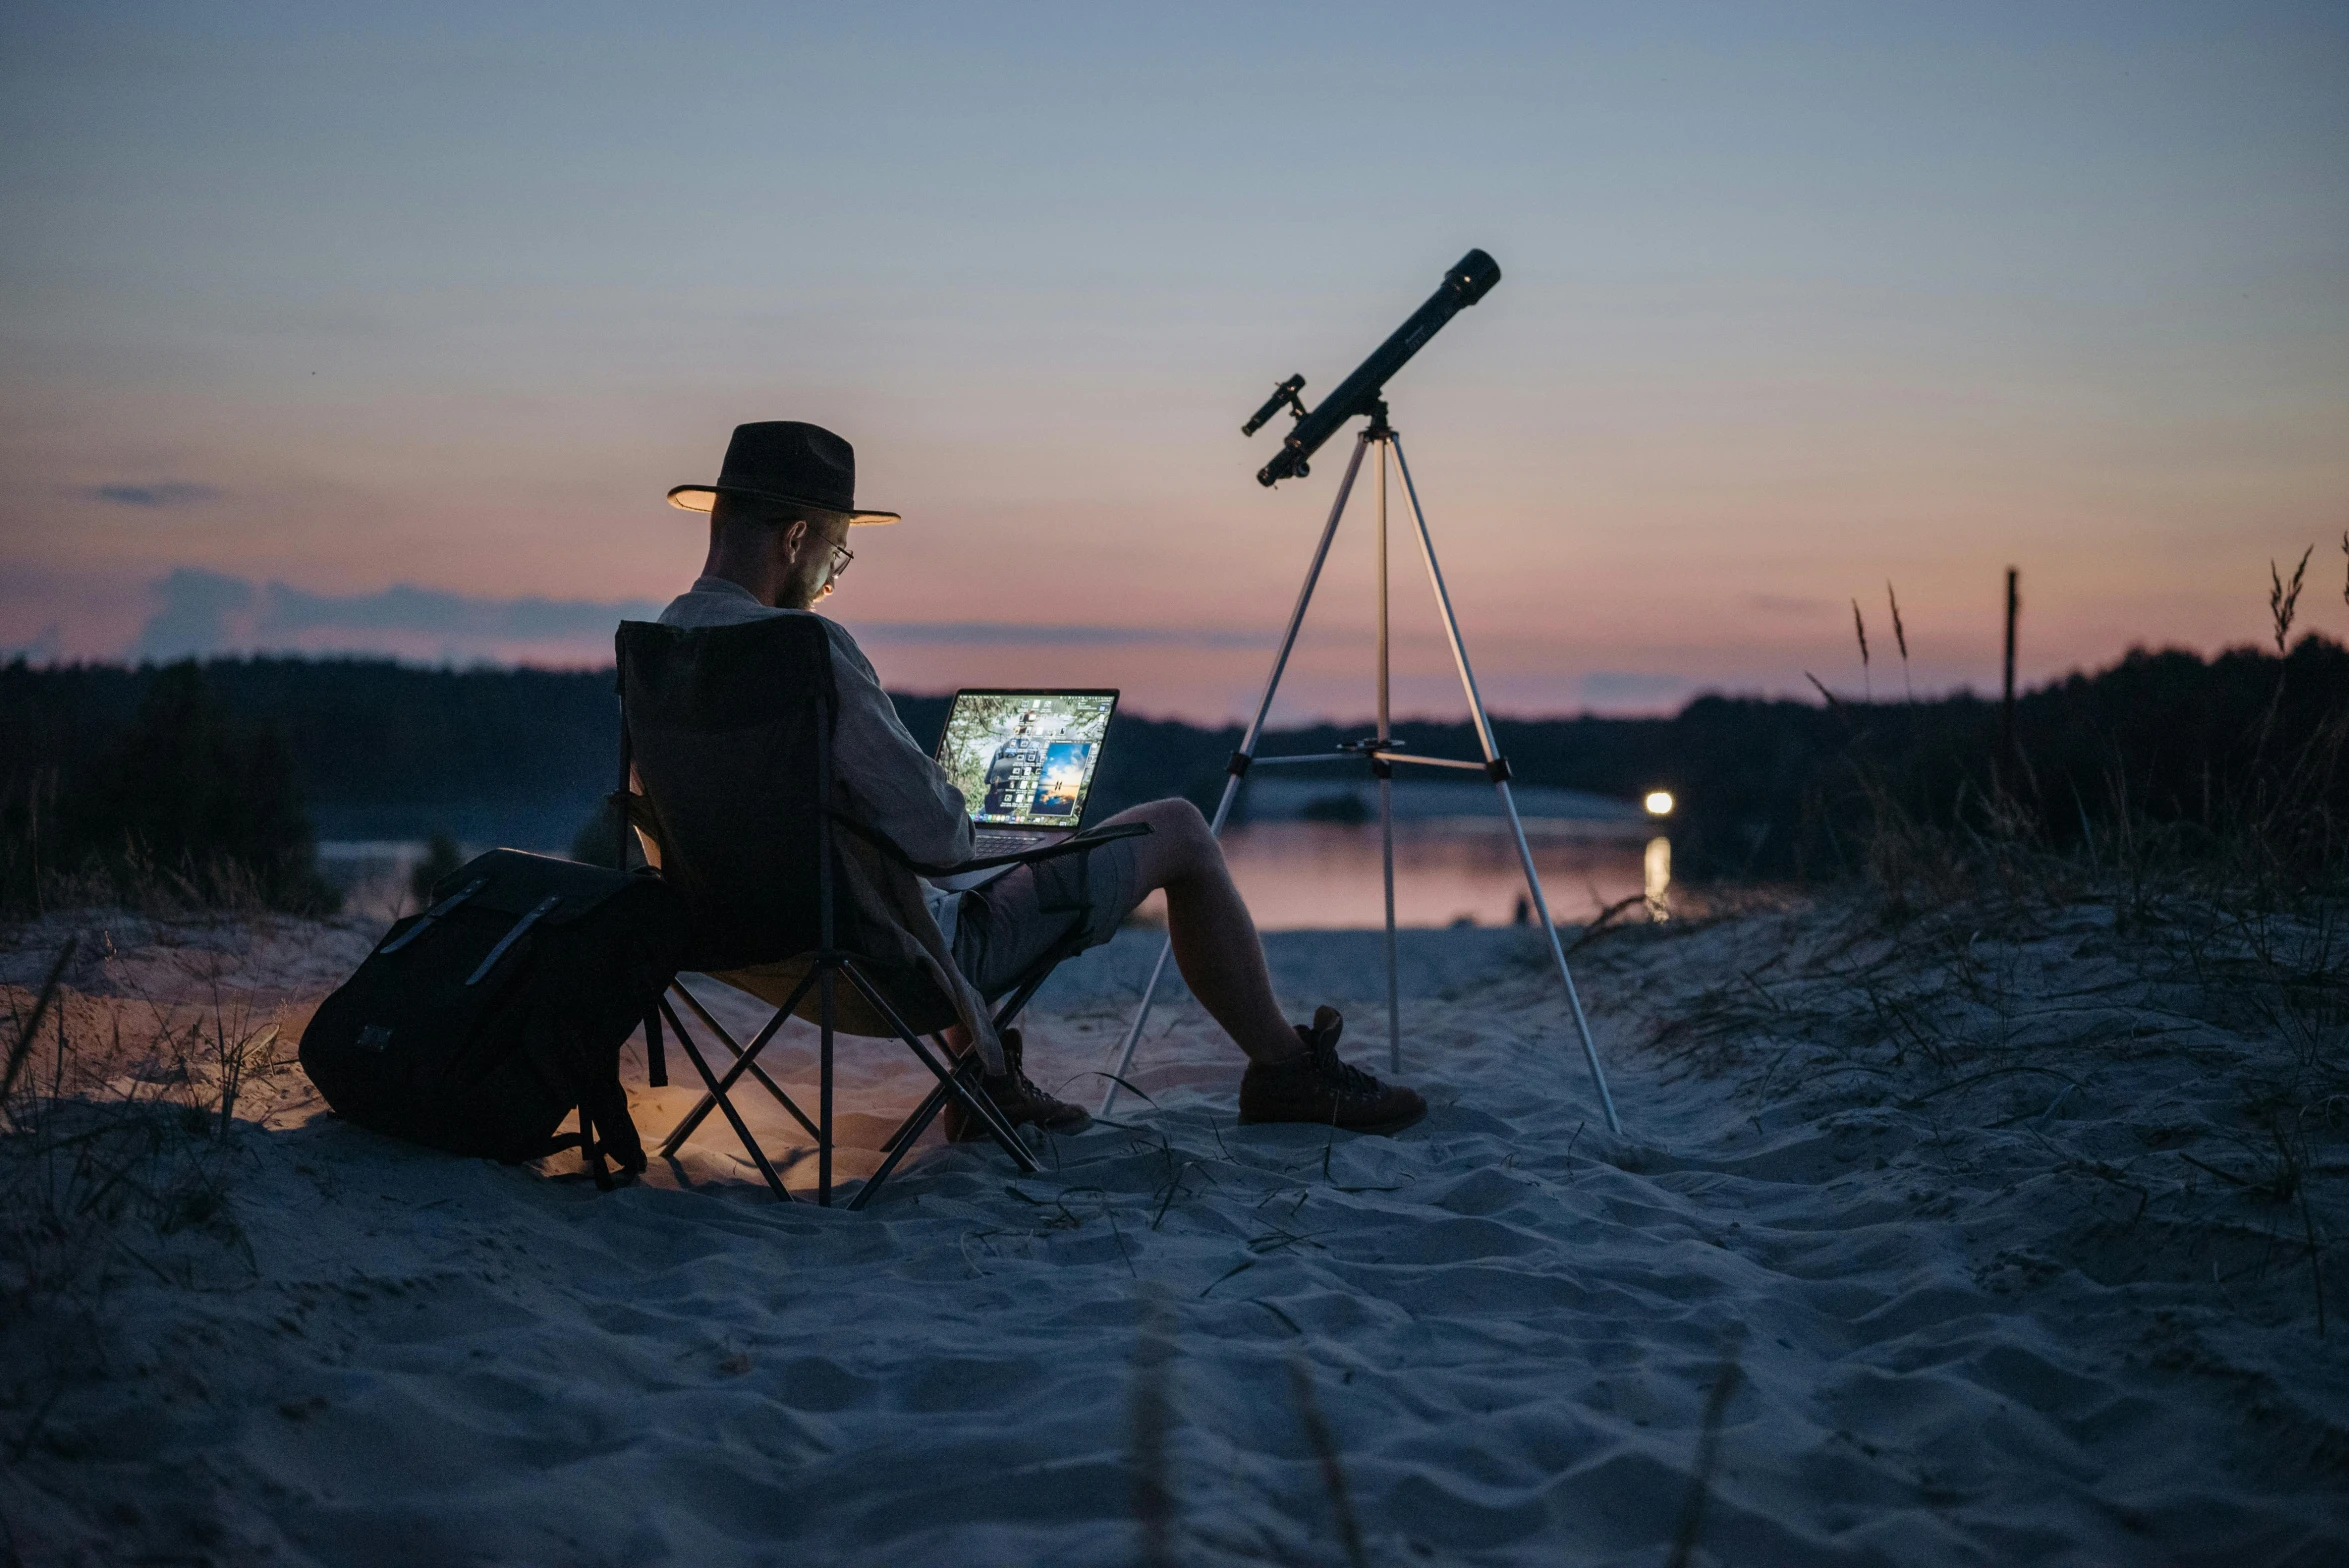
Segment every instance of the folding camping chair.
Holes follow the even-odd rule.
[[[792,989],[745,1045],[679,980],[646,1021],[648,1063],[655,1086],[666,1083],[663,1022],[704,1082],[705,1095],[661,1143],[661,1156],[672,1157],[714,1109],[722,1113],[772,1192],[787,1202],[792,1196],[729,1096],[747,1074],[816,1141],[819,1204],[832,1201],[835,1034],[898,1038],[938,1082],[883,1145],[884,1161],[849,1206],[870,1202],[948,1099],[958,1100],[1026,1174],[1039,1163],[983,1090],[977,1049],[954,1059],[941,1034],[959,1015],[936,967],[953,963],[935,939],[875,911],[874,888],[918,904],[913,877],[1086,854],[1100,843],[1149,831],[1140,823],[1093,830],[1039,851],[945,867],[916,866],[881,838],[835,811],[831,753],[837,701],[828,635],[817,617],[785,614],[727,626],[688,629],[624,621],[616,639],[622,712],[619,807],[622,838],[641,827],[659,855],[660,873],[684,898],[691,935],[681,973],[701,973],[755,996],[736,976],[751,968]],[[819,1099],[812,1119],[758,1062],[759,1055],[795,1013],[819,1026]],[[1057,964],[1073,954],[1085,922],[1079,908],[1067,937],[1014,985],[992,1016],[997,1030],[1009,1026]],[[677,1008],[680,1002],[733,1060],[717,1075]]]

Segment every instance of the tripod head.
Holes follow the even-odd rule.
[[[1448,271],[1436,292],[1314,409],[1307,411],[1298,395],[1305,383],[1299,374],[1286,380],[1243,427],[1243,435],[1251,435],[1285,406],[1293,411],[1295,422],[1280,453],[1257,474],[1258,482],[1268,488],[1284,478],[1306,476],[1310,456],[1345,423],[1361,413],[1383,418],[1382,385],[1460,310],[1478,302],[1501,278],[1500,268],[1482,249],[1472,249]]]

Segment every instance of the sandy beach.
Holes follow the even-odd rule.
[[[1894,914],[1877,902],[1788,904],[1607,934],[1576,957],[1627,1131],[1609,1135],[1573,1051],[1555,980],[1525,931],[1472,929],[1406,935],[1403,1076],[1428,1092],[1428,1120],[1394,1140],[1233,1124],[1237,1058],[1186,997],[1160,1006],[1116,1122],[1049,1145],[1031,1178],[988,1147],[926,1147],[867,1213],[773,1203],[717,1123],[636,1188],[600,1195],[565,1157],[511,1169],[395,1144],[330,1118],[297,1070],[263,1066],[378,933],[367,924],[55,917],[14,933],[0,975],[21,1014],[65,935],[86,938],[67,980],[68,1033],[99,1054],[173,1026],[258,1046],[217,1155],[219,1204],[169,1235],[125,1221],[33,1246],[16,1168],[0,1412],[0,1550],[21,1563],[611,1564],[848,1563],[2325,1563],[2349,1560],[2349,1269],[2343,1269],[2342,960],[2339,927],[2080,898]],[[1031,1070],[1089,1104],[1157,935],[1133,929],[1058,975],[1031,1016]],[[1345,1008],[1354,1057],[1384,1070],[1375,932],[1270,937],[1283,1000]],[[901,1049],[856,1041],[844,1049],[843,1137],[875,1143],[922,1086]],[[634,1045],[627,1075],[648,1144],[692,1101],[687,1089],[648,1090]],[[169,1097],[168,1074],[118,1056],[111,1091]],[[786,1083],[812,1081],[812,1053],[795,1025],[774,1058]]]

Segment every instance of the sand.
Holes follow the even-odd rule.
[[[870,1212],[773,1203],[717,1121],[637,1188],[599,1195],[564,1158],[515,1169],[400,1146],[329,1118],[296,1072],[248,1086],[223,1187],[235,1230],[127,1239],[105,1292],[17,1306],[0,1424],[2,1548],[26,1563],[1626,1563],[2273,1563],[2349,1561],[2349,1277],[2328,1241],[2344,1228],[2342,1106],[2311,1091],[2341,1059],[2340,955],[2293,922],[2191,944],[2206,922],[2121,932],[2109,903],[2015,912],[1957,908],[1894,927],[1876,905],[1791,906],[1609,935],[1578,958],[1628,1135],[1604,1131],[1539,954],[1520,931],[1415,931],[1405,941],[1405,1073],[1432,1101],[1427,1122],[1394,1140],[1233,1125],[1236,1059],[1189,1000],[1161,1006],[1119,1123],[1051,1143],[1035,1177],[986,1147],[926,1147]],[[375,934],[355,923],[168,926],[87,915],[18,931],[0,969],[19,1008],[65,929],[113,933],[71,977],[74,1029],[222,1006],[233,1031],[298,1022]],[[1089,1100],[1155,935],[1135,929],[1058,976],[1032,1016],[1032,1068]],[[1284,999],[1346,1007],[1359,1060],[1383,1069],[1375,934],[1286,933],[1268,942]],[[843,1136],[874,1142],[921,1086],[899,1049],[846,1046]],[[632,1106],[650,1141],[692,1097],[647,1088],[632,1054]],[[787,1083],[813,1076],[796,1030],[777,1053]]]

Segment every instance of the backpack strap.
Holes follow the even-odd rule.
[[[382,944],[376,951],[376,957],[396,953],[416,940],[440,920],[472,897],[487,885],[488,878],[476,878],[448,897],[426,910],[406,931]]]
[[[586,1105],[583,1101],[578,1110],[579,1126],[578,1138],[584,1165],[591,1174],[599,1190],[612,1191],[616,1184],[607,1167],[604,1149],[596,1141],[591,1116]]]
[[[643,1025],[647,1048],[648,1082],[654,1088],[666,1087],[668,1083],[666,1068],[663,1024],[657,1001],[646,1014]]]
[[[615,868],[627,870],[633,823],[628,807],[632,778],[632,739],[626,713],[622,678],[616,674],[616,682],[621,689],[617,783],[611,806],[615,832]],[[662,1024],[656,1000],[645,1016],[643,1026],[647,1055],[648,1082],[651,1087],[662,1088],[668,1085]]]
[[[615,1072],[608,1082],[595,1086],[582,1096],[578,1109],[578,1131],[555,1134],[542,1144],[500,1156],[501,1164],[524,1164],[574,1147],[580,1150],[583,1163],[601,1191],[612,1191],[645,1171],[649,1163]]]
[[[519,917],[463,983],[469,987],[478,984],[494,971],[501,959],[528,930],[561,904],[561,895],[551,893],[526,913]]]
[[[615,1074],[583,1096],[579,1107],[583,1159],[600,1188],[607,1191],[646,1170],[648,1161]],[[618,1178],[606,1173],[606,1157],[619,1169]]]

